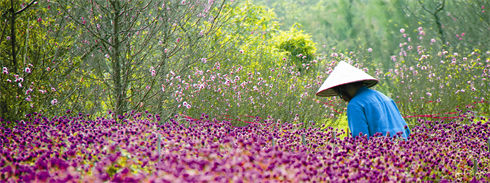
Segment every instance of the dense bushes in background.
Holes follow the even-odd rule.
[[[32,111],[42,111],[48,114],[61,114],[60,110],[68,108],[76,112],[84,112],[101,115],[112,109],[115,118],[122,118],[126,111],[150,109],[167,117],[175,112],[174,97],[170,97],[172,91],[164,90],[176,74],[183,75],[190,72],[191,68],[199,62],[213,63],[224,59],[237,50],[229,50],[231,45],[236,43],[236,39],[230,39],[219,34],[230,18],[230,13],[235,10],[236,4],[228,1],[194,1],[181,2],[169,1],[150,2],[138,1],[119,1],[95,2],[75,1],[71,2],[59,1],[38,1],[34,3],[19,1],[1,2],[14,10],[26,8],[21,17],[16,12],[3,15],[1,53],[3,57],[0,64],[3,70],[1,84],[1,118],[12,121]]]
[[[345,113],[345,104],[337,98],[319,98],[314,95],[318,88],[339,61],[347,61],[381,80],[380,84],[375,88],[392,97],[398,104],[403,116],[452,117],[455,108],[474,110],[479,116],[488,116],[488,83],[489,51],[484,42],[486,37],[472,31],[464,32],[465,27],[457,30],[448,25],[460,26],[458,19],[447,19],[463,12],[476,12],[482,22],[488,19],[484,4],[477,9],[464,3],[458,5],[469,8],[459,11],[453,10],[454,2],[446,2],[445,8],[438,13],[444,34],[426,22],[417,23],[403,10],[417,10],[421,16],[427,11],[420,9],[423,4],[402,4],[396,0],[392,3],[338,2],[334,1],[318,5],[316,9],[331,7],[328,11],[316,15],[324,18],[310,23],[326,23],[325,33],[313,32],[313,27],[302,21],[302,26],[290,26],[282,17],[278,18],[273,11],[248,1],[243,2],[213,1],[203,2],[195,0],[176,3],[172,1],[158,2],[151,4],[129,1],[127,5],[110,3],[69,2],[41,1],[32,5],[22,13],[30,13],[16,18],[17,34],[15,47],[19,56],[14,65],[9,22],[6,15],[2,38],[2,57],[1,91],[2,118],[13,122],[29,112],[42,111],[47,115],[63,113],[63,109],[120,119],[128,118],[130,110],[142,111],[146,110],[159,115],[164,119],[180,114],[195,116],[204,112],[211,116],[230,119],[239,124],[254,116],[284,121],[335,125],[334,121]],[[130,5],[140,9],[138,16],[121,15],[115,16],[107,8],[122,11]],[[387,12],[397,12],[389,20],[387,16],[375,16],[383,11],[373,11],[388,6]],[[355,17],[363,13],[370,16],[364,25]],[[361,6],[375,7],[372,12],[354,11]],[[483,32],[487,27],[483,24],[470,24]],[[301,17],[312,17],[317,10],[307,9],[313,14],[305,14]],[[348,17],[353,22],[351,27],[343,25]],[[14,8],[23,9],[28,4],[15,4]],[[311,8],[306,4],[297,8]],[[321,35],[329,40],[318,40]],[[451,31],[461,31],[453,36]],[[117,18],[119,25],[112,24]],[[84,6],[94,6],[83,10]],[[476,36],[482,37],[478,42]]]
[[[299,66],[303,64],[307,64],[311,61],[314,60],[316,51],[315,44],[311,39],[311,35],[305,34],[303,30],[297,28],[296,24],[291,27],[289,31],[281,31],[275,38],[276,44],[276,48],[281,52],[285,52],[286,54],[292,62],[290,64]]]

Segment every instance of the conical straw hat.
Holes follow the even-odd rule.
[[[359,69],[343,61],[341,61],[334,69],[325,81],[316,94],[316,95],[320,97],[337,96],[333,89],[334,87],[346,84],[360,81],[364,81],[364,84],[368,87],[375,86],[378,82],[378,80]]]

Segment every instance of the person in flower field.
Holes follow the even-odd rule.
[[[401,115],[394,101],[379,91],[373,90],[368,88],[375,86],[379,81],[361,70],[341,60],[319,89],[316,95],[320,97],[338,96],[348,103],[347,108],[347,116],[349,128],[353,137],[360,135],[368,135],[368,138],[379,132],[385,136],[389,133],[391,137],[399,133],[404,139],[408,138],[410,131],[405,121]]]

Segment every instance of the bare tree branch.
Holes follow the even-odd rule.
[[[32,5],[36,3],[37,4],[35,0],[32,1],[26,6],[22,9],[16,12],[15,13],[15,14],[19,14],[26,10]]]
[[[422,3],[421,0],[418,0],[419,4],[423,9],[434,17],[436,25],[437,25],[438,31],[439,36],[442,41],[442,42],[444,46],[446,42],[442,27],[439,16],[438,17],[437,13],[444,9],[445,5],[445,0],[442,0],[442,2],[438,4],[436,9],[435,11],[431,11],[426,8]]]

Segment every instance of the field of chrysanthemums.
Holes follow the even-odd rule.
[[[460,48],[436,50],[431,47],[435,40],[423,39],[423,29],[419,27],[420,36],[416,43],[404,34],[404,29],[399,31],[405,42],[400,43],[399,54],[391,57],[393,68],[386,72],[370,58],[371,48],[356,52],[344,52],[333,49],[327,49],[315,59],[296,66],[283,63],[253,70],[239,64],[221,69],[220,61],[204,69],[196,69],[192,75],[184,76],[169,75],[170,84],[162,87],[162,91],[172,91],[171,99],[178,103],[176,115],[164,121],[156,114],[134,111],[119,117],[108,115],[91,116],[87,114],[73,114],[70,110],[61,116],[44,116],[38,113],[29,114],[13,127],[0,126],[0,182],[223,182],[423,182],[427,181],[446,182],[466,182],[471,181],[490,182],[490,127],[488,115],[490,52]],[[376,88],[394,99],[413,132],[407,140],[382,136],[355,138],[347,134],[345,126],[338,126],[339,117],[345,116],[345,105],[337,98],[320,98],[313,96],[317,89],[340,60],[346,61],[380,79],[380,84]],[[246,56],[248,50],[240,50]]]

